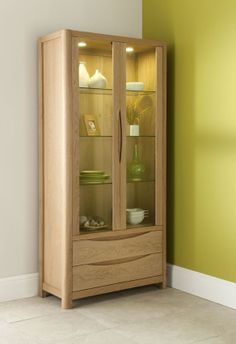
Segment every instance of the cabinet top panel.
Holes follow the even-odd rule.
[[[167,42],[162,42],[157,40],[141,39],[129,37],[110,35],[95,33],[79,31],[72,30],[66,29],[64,29],[47,35],[40,38],[41,43],[42,42],[53,39],[60,36],[64,33],[71,35],[71,37],[85,38],[89,38],[95,40],[97,39],[107,41],[113,41],[127,43],[134,43],[138,45],[157,46],[167,46]]]

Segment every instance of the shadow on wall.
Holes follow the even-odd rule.
[[[185,266],[184,258],[187,254],[193,265],[195,258],[194,252],[195,250],[195,167],[195,118],[195,87],[194,83],[195,77],[194,46],[188,49],[188,46],[182,47],[180,43],[180,46],[169,45],[167,66],[168,70],[167,91],[167,114],[167,152],[168,156],[167,177],[167,246],[167,257],[169,263]],[[189,44],[193,45],[193,41]],[[185,50],[189,50],[187,54]]]

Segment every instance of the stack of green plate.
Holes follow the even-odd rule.
[[[83,184],[97,184],[104,183],[109,177],[110,176],[106,175],[104,171],[98,170],[84,170],[80,172],[80,183]]]

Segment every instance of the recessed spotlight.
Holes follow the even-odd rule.
[[[79,42],[78,45],[79,47],[83,47],[87,46],[87,43],[85,42]]]
[[[126,52],[133,52],[134,50],[134,48],[132,47],[126,47]]]

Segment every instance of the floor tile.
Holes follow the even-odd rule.
[[[26,335],[23,334],[19,331],[15,329],[12,325],[5,322],[0,321],[0,343],[3,344],[32,344],[32,340]],[[34,344],[41,344],[36,340],[35,339]]]
[[[60,300],[51,296],[46,298],[35,297],[24,299],[0,303],[0,320],[4,320],[10,323],[12,322],[29,319],[36,317],[53,313],[60,311]]]
[[[57,314],[53,314],[22,321],[11,324],[14,328],[18,330],[22,333],[28,336],[33,340],[34,338],[39,339],[42,341],[51,340],[57,341],[63,339],[87,334],[107,329],[96,321],[89,318],[73,310],[64,310],[66,311]]]
[[[193,342],[192,344],[226,344],[225,339],[223,337],[215,336],[217,337],[212,337],[204,340],[198,341]]]
[[[148,319],[154,316],[163,316],[167,314],[171,314],[167,307],[157,306],[154,307],[151,303],[147,303],[140,298],[139,300],[134,300],[126,298],[122,298],[118,298],[106,300],[107,299],[97,302],[95,299],[93,303],[90,302],[81,304],[76,308],[78,312],[98,321],[107,327],[112,328],[124,324],[147,320]]]
[[[221,344],[236,344],[236,310],[230,309],[214,303],[171,288],[162,290],[152,286],[93,297],[77,301],[73,310],[62,310],[58,299],[54,297],[42,299],[37,297],[29,299],[0,303],[0,344],[94,344],[119,344],[142,344]]]
[[[201,304],[201,307],[197,306],[192,307],[191,311],[184,311],[181,315],[188,318],[193,321],[200,326],[206,323],[208,327],[215,328],[215,335],[224,335],[231,332],[235,331],[236,327],[236,310],[231,309],[209,301],[205,301],[205,302]],[[236,337],[235,342],[236,344]]]
[[[185,311],[198,304],[201,305],[204,301],[196,297],[174,291],[175,290],[168,289],[165,291],[158,289],[156,287],[146,288],[128,291],[117,294],[109,295],[109,299],[105,296],[87,299],[77,302],[76,310],[87,316],[92,318],[111,328],[124,324],[144,321],[154,317],[161,317],[166,315]]]
[[[114,330],[108,330],[100,332],[99,332],[82,336],[66,339],[61,340],[57,341],[57,344],[127,344],[125,343],[132,344],[137,344],[137,342],[130,340],[129,339],[127,343],[127,337],[125,337],[118,333]],[[43,344],[55,344],[55,342],[53,341],[49,341],[47,342],[43,342]]]
[[[141,323],[131,324],[115,328],[117,331],[123,335],[136,341],[139,343],[146,344],[160,343],[161,344],[182,344],[193,343],[194,341],[201,340],[212,337],[216,335],[216,327],[208,326],[207,322],[203,323],[198,323],[194,321],[185,314],[174,314],[166,316],[159,318],[153,318]]]
[[[228,333],[222,336],[219,336],[206,339],[202,341],[198,341],[193,343],[194,344],[235,344],[236,342],[236,332],[230,332],[232,333]]]

